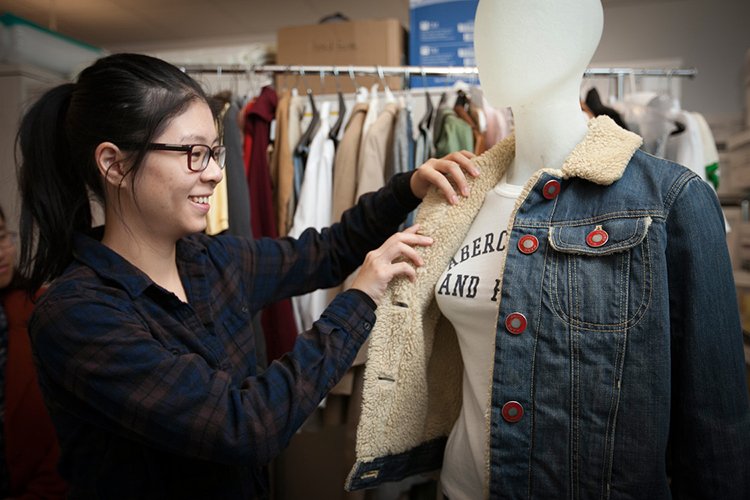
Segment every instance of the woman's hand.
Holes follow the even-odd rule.
[[[396,233],[389,238],[382,246],[368,253],[351,287],[358,289],[369,295],[376,304],[380,304],[388,284],[396,276],[406,276],[413,281],[416,277],[416,271],[412,264],[417,267],[422,266],[424,262],[413,246],[428,246],[432,244],[432,238],[417,234],[420,226],[414,225],[402,232]]]
[[[468,151],[463,150],[458,152],[451,153],[440,159],[430,159],[417,168],[410,181],[411,190],[416,197],[423,199],[432,184],[442,191],[449,203],[454,204],[458,202],[458,197],[456,191],[447,178],[448,176],[452,179],[462,196],[467,197],[469,193],[465,172],[476,178],[479,174],[479,169],[471,162],[475,155]]]

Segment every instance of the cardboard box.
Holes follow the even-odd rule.
[[[339,84],[343,92],[351,92],[355,90],[346,68],[350,66],[390,66],[399,66],[405,63],[406,32],[397,19],[383,19],[325,23],[321,24],[287,27],[280,29],[277,33],[277,65],[333,65],[342,67],[342,72],[338,78]],[[329,74],[325,76],[322,86],[320,75],[309,73],[304,76],[305,84],[298,75],[286,75],[287,87],[296,86],[302,93],[306,84],[315,93],[336,93],[335,77]],[[380,81],[377,76],[355,76],[358,85],[369,87]],[[402,77],[386,77],[386,82],[393,91],[402,88]]]
[[[416,66],[475,66],[474,45],[474,21],[478,0],[410,0],[409,64]],[[440,76],[430,77],[412,76],[412,87],[452,86],[455,82],[455,78]]]

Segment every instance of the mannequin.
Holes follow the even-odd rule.
[[[438,279],[437,303],[440,310],[455,328],[463,361],[461,412],[448,438],[440,480],[444,494],[454,500],[480,499],[487,472],[485,468],[485,417],[489,403],[490,380],[487,376],[493,366],[494,326],[497,317],[497,296],[499,289],[494,279],[500,277],[508,247],[498,243],[494,252],[485,252],[472,258],[468,257],[474,241],[504,241],[507,234],[496,229],[506,227],[522,187],[540,168],[560,169],[564,161],[589,130],[580,106],[579,93],[583,73],[598,44],[602,31],[602,9],[599,0],[550,2],[546,0],[485,0],[479,2],[475,22],[475,48],[482,86],[489,102],[496,108],[511,107],[515,125],[515,156],[506,171],[505,178],[488,192],[461,245],[462,250]],[[467,277],[477,290],[462,296],[457,280]]]
[[[587,130],[585,117],[581,112],[579,93],[584,72],[599,43],[603,26],[603,14],[600,0],[567,0],[550,2],[545,0],[481,0],[478,6],[475,19],[475,53],[484,95],[495,108],[511,107],[514,118],[516,141],[516,156],[507,174],[509,184],[522,185],[539,167],[559,168],[574,147],[584,136]]]
[[[598,44],[604,22],[600,0],[480,0],[475,21],[475,48],[484,93],[492,105],[512,107],[516,133],[473,160],[481,175],[469,181],[470,193],[451,207],[435,193],[427,195],[414,221],[436,243],[422,253],[424,262],[414,282],[393,281],[378,309],[370,341],[357,439],[357,460],[346,483],[349,489],[365,488],[417,474],[440,471],[441,490],[452,500],[484,498],[591,498],[628,499],[715,498],[745,500],[750,492],[750,410],[738,310],[721,209],[712,187],[686,168],[640,151],[642,138],[620,127],[607,115],[586,120],[578,98],[582,75]]]

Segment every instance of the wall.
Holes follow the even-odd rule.
[[[696,67],[699,72],[698,76],[682,83],[682,107],[708,115],[740,115],[744,106],[743,81],[742,77],[745,53],[750,47],[750,0],[704,0],[642,1],[613,0],[605,3],[603,36],[591,65],[651,59],[680,59],[684,67]]]
[[[604,32],[598,49],[592,61],[592,66],[604,66],[616,64],[628,66],[645,61],[680,60],[683,66],[697,68],[700,74],[695,78],[681,82],[683,107],[712,116],[740,116],[744,105],[742,78],[745,51],[750,47],[750,0],[604,0]],[[275,40],[275,31],[265,33],[256,32],[246,37],[192,41],[188,43],[156,44],[141,44],[107,48],[119,50],[127,49],[156,53],[169,52],[174,57],[184,50],[183,56],[191,57],[199,47],[227,47],[226,57],[231,60],[234,47],[244,44],[249,45],[264,44],[272,46]],[[328,0],[322,8],[307,14],[310,19],[296,15],[294,24],[317,22],[318,11],[332,12],[340,10],[355,19],[366,17],[372,13],[363,8],[356,8],[357,2]],[[408,0],[390,0],[377,15],[381,17],[396,17],[408,26]],[[269,20],[269,24],[280,24],[275,20]]]
[[[49,88],[61,82],[58,76],[32,67],[12,65],[0,65],[0,93],[3,97],[0,115],[0,202],[5,212],[8,227],[13,231],[17,231],[20,212],[20,202],[17,190],[15,155],[15,140],[20,117],[30,104]]]

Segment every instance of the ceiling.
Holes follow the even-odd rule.
[[[384,18],[391,17],[399,19],[405,26],[408,22],[408,0],[369,0],[364,2],[351,0],[0,0],[0,13],[9,12],[47,28],[83,42],[112,51],[141,46],[182,43],[189,44],[198,40],[258,39],[273,40],[277,29],[283,26],[317,23],[324,16],[340,12],[352,19]]]
[[[316,23],[323,17],[339,11],[352,19],[397,18],[407,27],[408,21],[409,0],[155,0],[0,0],[0,13],[9,12],[52,30],[89,44],[112,51],[167,46],[189,46],[214,41],[214,45],[228,40],[243,41],[273,41],[277,30],[284,26]],[[602,0],[605,7],[642,2],[657,2],[666,0]]]

